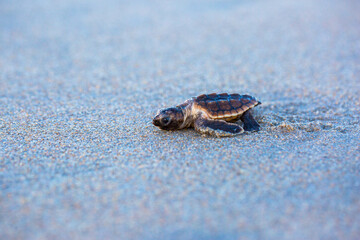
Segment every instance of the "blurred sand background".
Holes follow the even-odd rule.
[[[360,3],[352,0],[282,1],[173,1],[13,0],[0,3],[0,239],[360,239],[360,228]],[[256,109],[256,116],[262,127],[262,132],[221,139],[203,137],[192,130],[165,132],[153,127],[150,121],[158,109],[178,104],[190,97],[211,92],[233,92],[252,94],[264,103]]]

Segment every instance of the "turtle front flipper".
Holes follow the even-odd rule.
[[[250,111],[246,111],[241,117],[240,119],[243,121],[244,125],[244,127],[243,125],[245,131],[258,131],[260,130],[260,126],[253,117]]]
[[[228,137],[240,134],[245,131],[237,124],[227,122],[223,120],[214,120],[201,117],[195,121],[195,122],[194,126],[196,131],[197,131],[203,134],[207,134],[212,135],[218,137]]]

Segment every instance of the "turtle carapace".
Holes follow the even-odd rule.
[[[208,134],[219,137],[233,136],[244,132],[245,131],[260,131],[260,126],[254,119],[249,110],[262,103],[251,96],[247,95],[231,94],[225,93],[219,94],[213,93],[211,94],[205,94],[189,99],[182,104],[175,107],[164,109],[159,111],[153,120],[153,124],[163,130],[176,130],[190,127],[194,127],[195,130],[203,134]],[[243,128],[234,122],[240,120],[244,123]]]

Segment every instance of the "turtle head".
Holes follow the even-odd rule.
[[[153,124],[161,129],[166,130],[178,130],[184,121],[184,115],[182,109],[178,107],[171,107],[173,108],[169,108],[161,110],[160,110],[153,120]]]

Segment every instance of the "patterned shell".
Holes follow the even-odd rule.
[[[258,101],[253,97],[248,95],[231,94],[225,93],[219,94],[213,93],[211,94],[204,94],[199,96],[194,99],[195,106],[201,110],[206,112],[210,118],[215,119],[222,119],[228,121],[235,120],[239,119],[244,112],[262,103]]]

